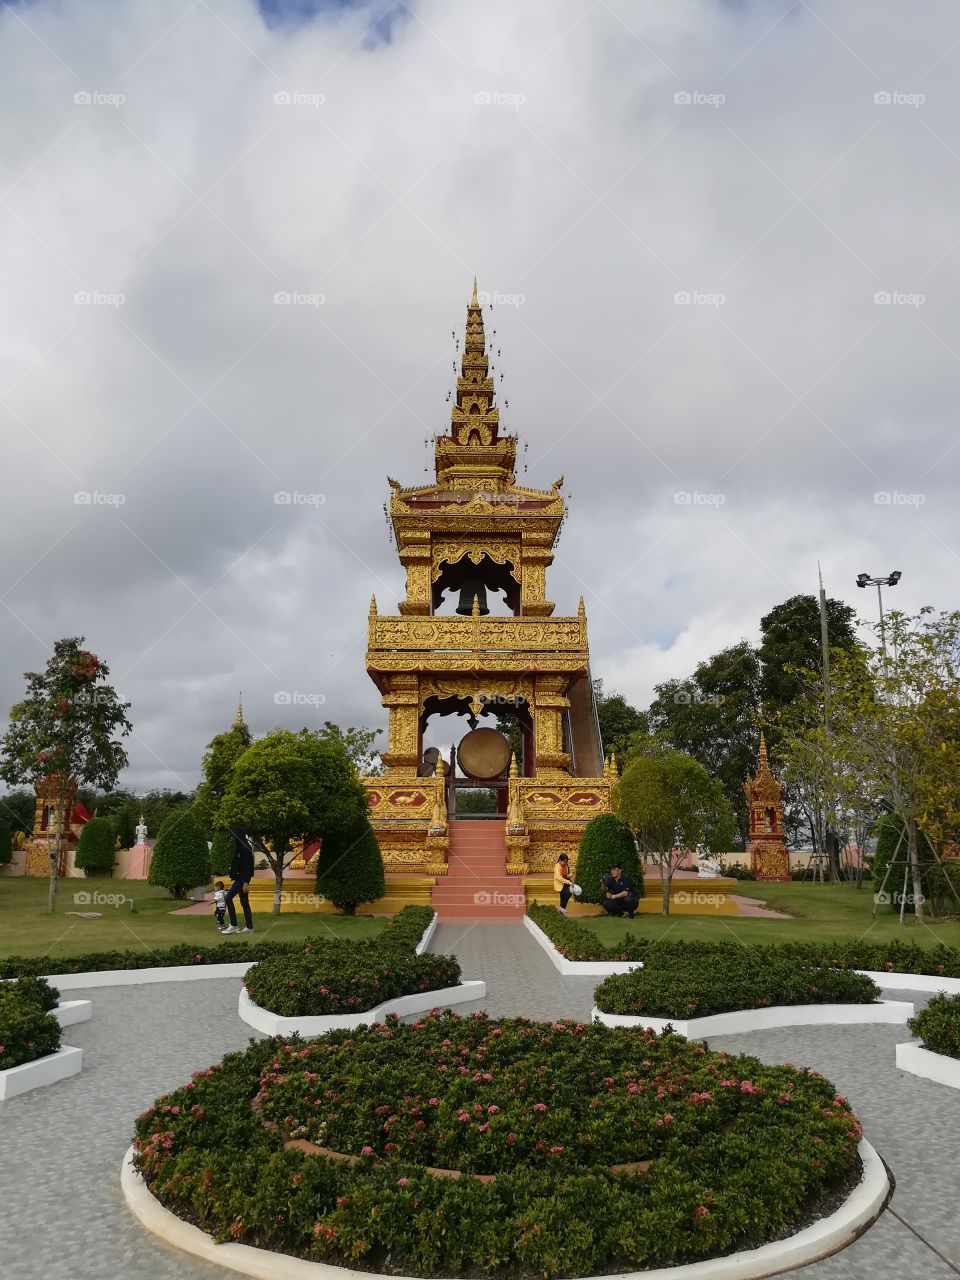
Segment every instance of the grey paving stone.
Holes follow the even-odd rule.
[[[75,995],[94,1000],[94,1019],[66,1030],[65,1042],[84,1047],[84,1069],[79,1077],[0,1104],[0,1271],[4,1280],[126,1280],[132,1274],[151,1280],[221,1280],[230,1273],[201,1264],[159,1243],[129,1215],[119,1191],[119,1165],[131,1136],[133,1119],[157,1097],[252,1038],[236,1013],[239,979],[95,989]],[[912,1227],[955,1263],[960,1259],[959,1169],[955,1153],[960,1131],[960,1093],[896,1071],[892,1048],[905,1032],[892,1026],[842,1029],[789,1029],[714,1039],[712,1045],[774,1061],[792,1061],[812,1066],[832,1079],[858,1110],[868,1136],[894,1170],[898,1182],[893,1207]],[[477,1005],[495,1016],[588,1019],[596,980],[562,978],[524,930],[516,925],[445,924],[436,933],[432,950],[458,954],[466,978],[484,978],[488,997]],[[945,1264],[890,1212],[861,1239],[841,1254],[803,1270],[813,1280],[954,1280],[960,1271]]]

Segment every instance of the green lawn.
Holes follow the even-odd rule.
[[[56,911],[51,915],[47,910],[48,881],[30,877],[4,877],[0,879],[0,955],[67,956],[98,950],[148,951],[179,943],[203,942],[209,945],[221,942],[212,909],[205,915],[179,916],[170,913],[190,903],[178,901],[144,881],[73,878],[59,882]],[[254,913],[255,938],[290,941],[313,935],[366,939],[379,933],[388,921],[384,918],[359,915],[355,918],[294,912],[275,916]],[[117,894],[134,901],[133,911],[127,901],[121,906],[73,901],[75,894]],[[100,911],[102,918],[89,920],[67,913],[75,911]]]
[[[858,940],[867,936],[872,943],[897,939],[930,948],[939,944],[960,947],[960,922],[935,920],[920,925],[909,915],[901,927],[897,914],[885,906],[879,906],[875,920],[871,914],[874,906],[872,884],[866,883],[859,891],[846,884],[776,883],[742,882],[736,891],[739,895],[761,900],[770,908],[790,913],[790,919],[774,920],[743,917],[637,915],[633,921],[603,917],[575,917],[577,923],[595,931],[609,946],[629,931],[640,936],[718,940],[735,938],[742,942],[813,941]]]

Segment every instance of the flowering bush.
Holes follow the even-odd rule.
[[[452,957],[428,954],[416,956],[414,950],[433,914],[428,908],[406,907],[377,939],[365,942],[309,939],[295,954],[270,957],[253,966],[244,977],[244,984],[251,999],[262,1008],[283,1016],[306,1016],[360,1012],[374,1008],[386,999],[459,985],[461,976],[458,962]]]
[[[960,995],[951,996],[940,994],[931,998],[926,1008],[909,1021],[908,1026],[911,1034],[921,1039],[923,1047],[933,1052],[960,1059]]]
[[[135,1164],[162,1203],[219,1238],[373,1271],[429,1276],[491,1272],[518,1277],[576,1276],[668,1265],[754,1247],[804,1226],[857,1179],[860,1126],[843,1098],[816,1073],[716,1052],[678,1037],[574,1023],[456,1017],[448,1013],[330,1034],[313,1043],[275,1039],[256,1042],[157,1102],[136,1122]],[[332,1154],[308,1154],[296,1144],[305,1135]]]
[[[696,957],[697,946],[657,944],[649,949],[644,968],[605,979],[595,990],[595,1004],[605,1013],[683,1018],[697,1018],[730,1011],[788,1005],[842,1003],[870,1003],[879,998],[880,990],[871,979],[850,971],[816,967],[779,953],[774,948],[731,945],[719,964]]]
[[[16,983],[0,986],[0,1071],[53,1054],[61,1047],[61,1028],[51,1010],[57,1003],[58,993],[41,979],[26,978]]]
[[[751,945],[750,949],[823,968],[880,971],[960,977],[960,948],[943,945],[927,948],[899,941],[872,943],[861,940],[849,942],[811,943],[787,942],[762,947]],[[555,908],[534,905],[527,910],[530,917],[550,938],[559,952],[569,960],[644,960],[653,947],[661,954],[672,947],[691,958],[722,965],[743,947],[735,941],[658,940],[629,932],[619,941],[607,947],[599,934],[570,918],[561,916]]]

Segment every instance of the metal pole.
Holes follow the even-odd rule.
[[[879,618],[881,642],[885,672],[887,667],[888,659],[885,635],[885,628],[882,601],[882,591],[879,579],[876,584],[877,585],[879,609]]]

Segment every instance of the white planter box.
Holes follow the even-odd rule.
[[[89,1020],[92,1015],[92,1002],[88,1000],[75,1000],[71,1001],[61,1001],[52,1012],[62,1028]]]
[[[241,989],[238,1012],[241,1019],[251,1026],[267,1035],[291,1035],[296,1033],[305,1038],[316,1037],[334,1030],[349,1030],[365,1024],[384,1021],[389,1014],[404,1016],[426,1012],[430,1010],[485,999],[487,985],[482,981],[468,981],[454,987],[412,994],[387,1001],[370,1010],[352,1014],[304,1016],[300,1017],[279,1015],[263,1009],[250,998],[245,988]]]
[[[80,1072],[82,1063],[82,1048],[63,1046],[57,1052],[27,1063],[0,1071],[0,1100],[5,1100],[43,1086],[50,1085]]]
[[[168,981],[182,981],[224,978],[241,978],[255,961],[200,965],[188,965],[84,972],[73,974],[61,974],[45,975],[50,984],[61,991],[105,986],[136,985]]]
[[[908,1002],[882,1001],[872,1004],[837,1004],[781,1006],[730,1012],[686,1020],[632,1015],[606,1014],[594,1007],[591,1019],[611,1027],[640,1027],[662,1032],[669,1024],[677,1033],[689,1038],[699,1038],[709,1035],[732,1034],[792,1026],[811,1025],[851,1025],[875,1023],[905,1024],[914,1014],[914,1005]]]
[[[898,973],[883,971],[857,971],[872,979],[882,989],[903,991],[944,992],[948,994],[960,994],[960,978]]]
[[[925,1049],[917,1040],[896,1045],[896,1064],[897,1068],[950,1087],[960,1089],[960,1060]]]
[[[435,933],[438,925],[438,914],[434,913],[430,922],[427,926],[415,950],[415,954],[419,956],[426,952]]]
[[[547,954],[558,971],[565,976],[605,977],[616,974],[624,974],[643,967],[643,961],[570,961],[560,954],[547,934],[528,916],[523,916],[523,925]]]
[[[615,1280],[760,1280],[832,1255],[854,1241],[881,1213],[891,1192],[888,1174],[876,1151],[865,1141],[860,1141],[859,1152],[863,1166],[863,1179],[837,1210],[794,1235],[760,1247],[703,1262],[618,1275]],[[121,1170],[121,1188],[128,1207],[146,1228],[165,1242],[207,1262],[262,1280],[369,1280],[370,1273],[297,1258],[241,1244],[215,1242],[211,1236],[167,1210],[154,1197],[132,1165],[133,1149],[127,1151]]]

